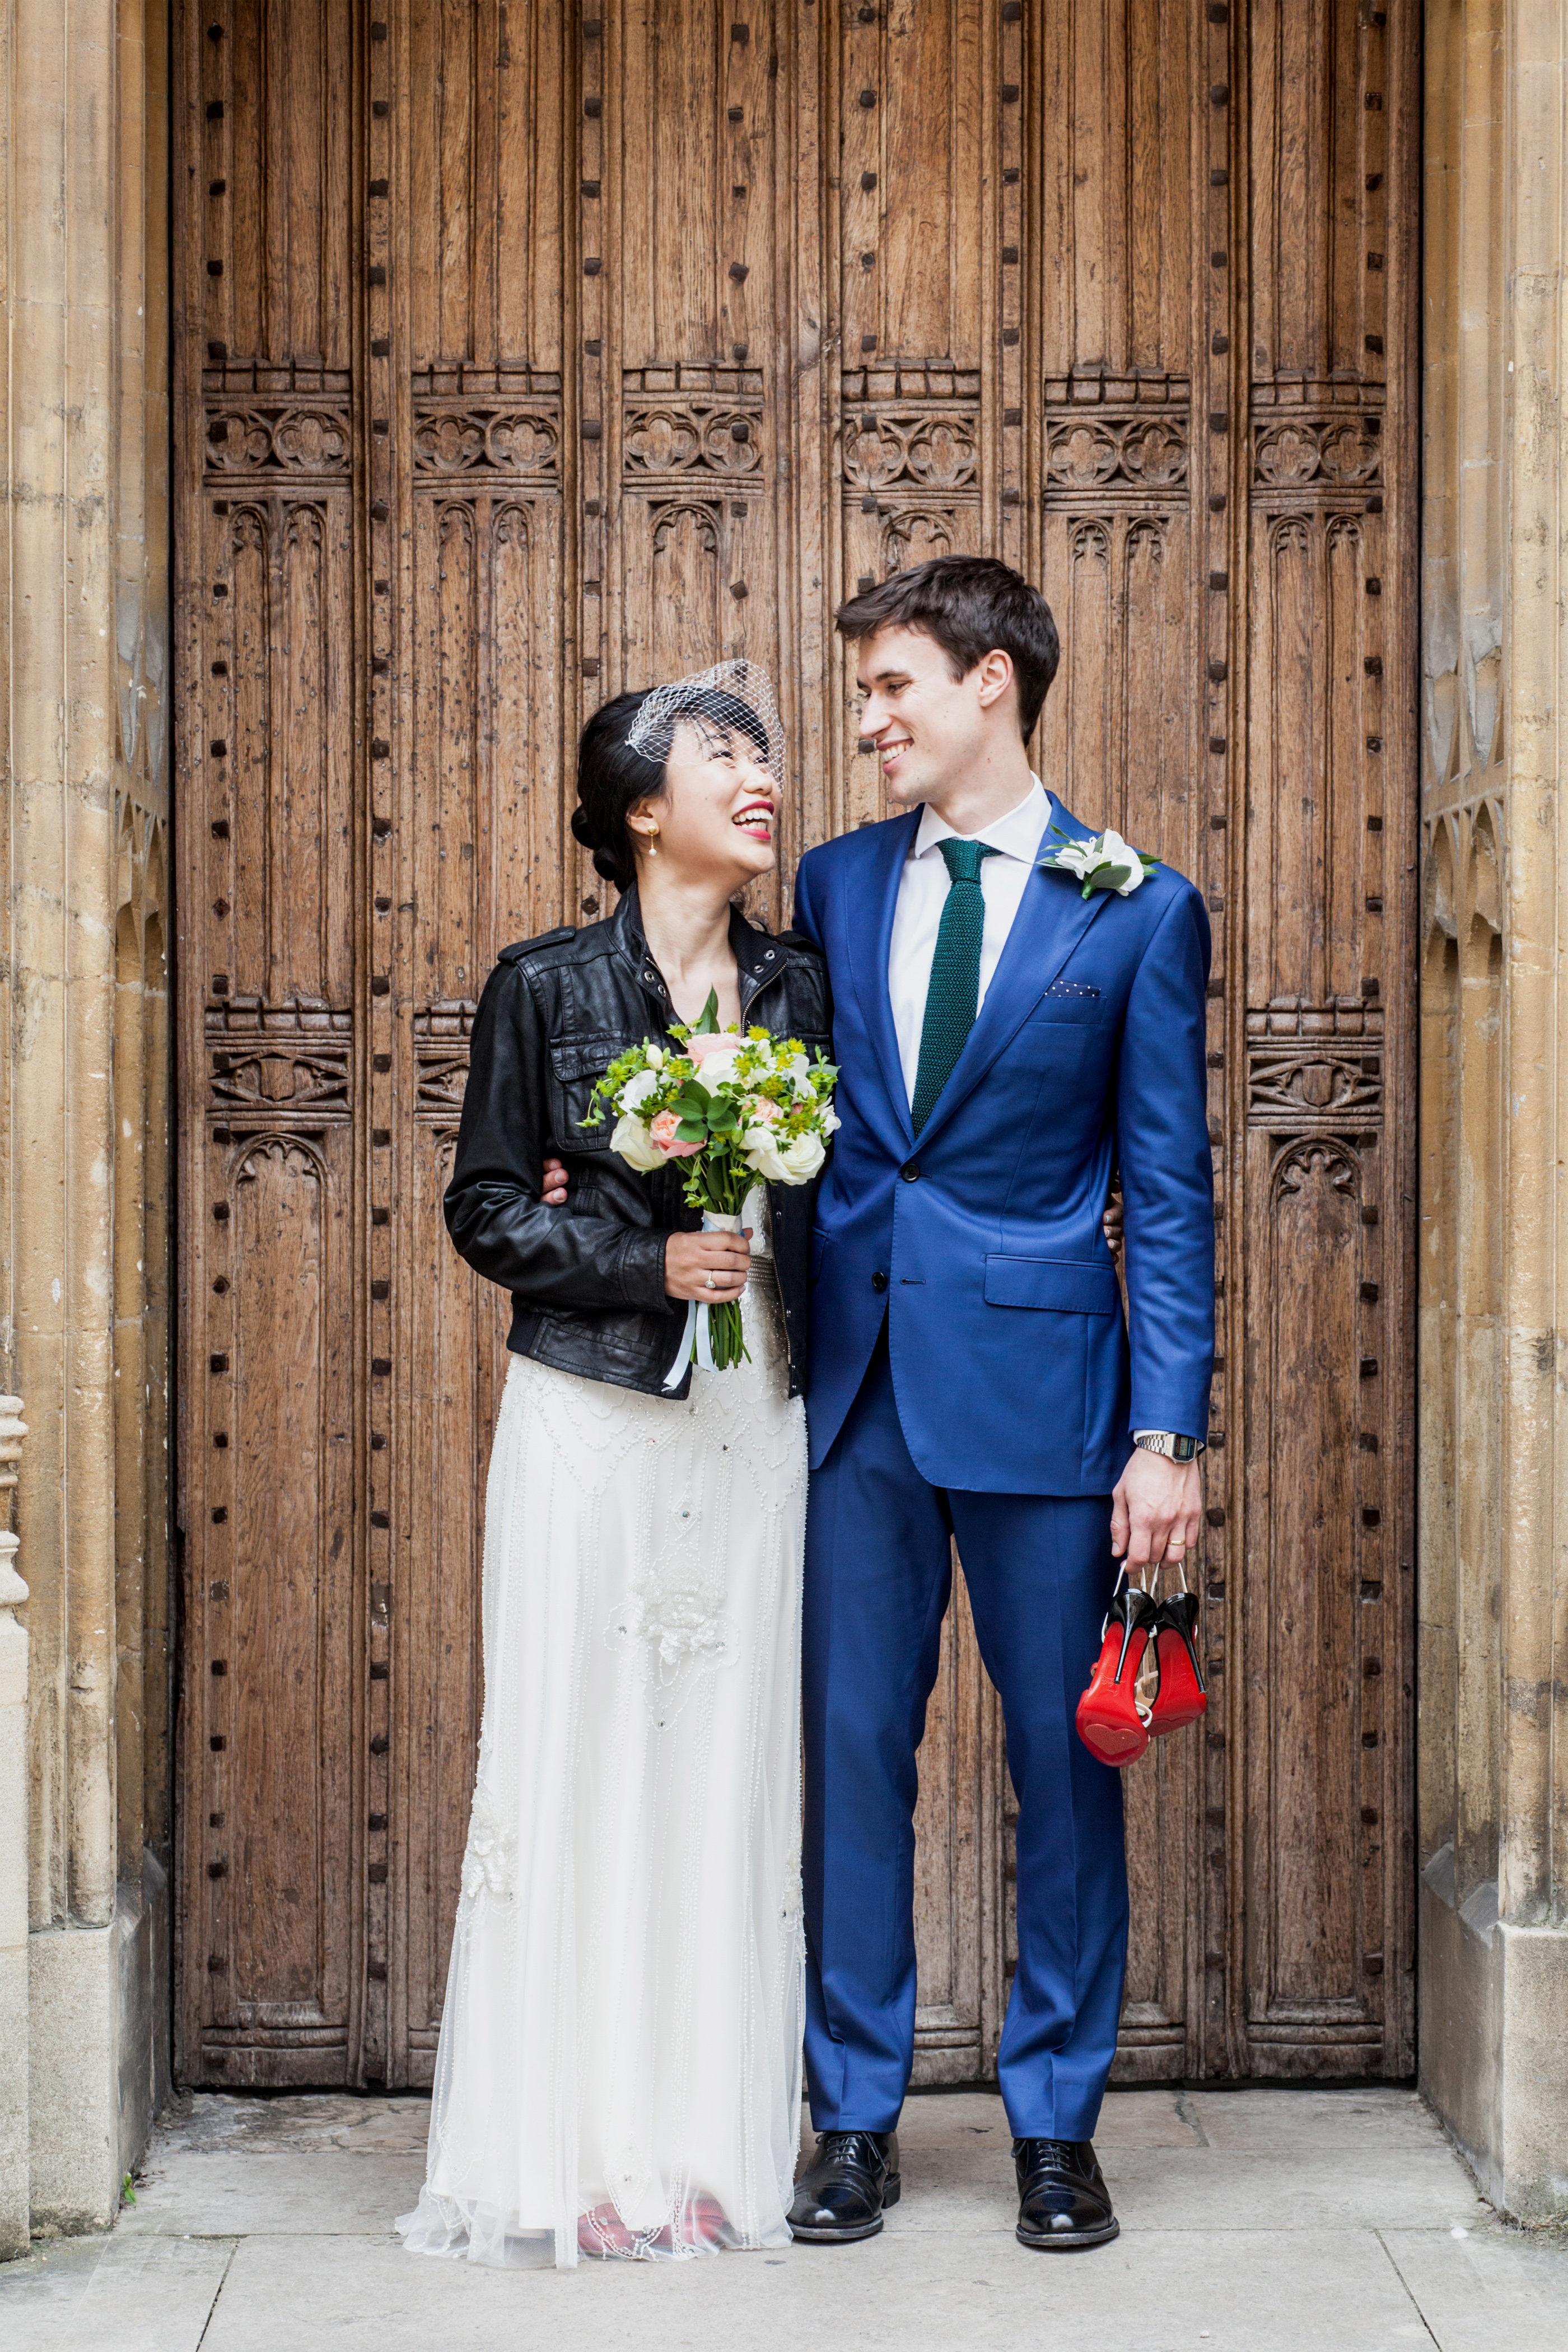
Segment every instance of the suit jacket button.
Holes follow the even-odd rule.
[[[872,1274],[871,1280],[872,1289],[878,1293],[885,1292],[888,1286],[888,1276],[886,1273],[879,1270]]]
[[[919,1179],[921,1171],[917,1162],[911,1160],[902,1166],[900,1171],[901,1177],[904,1181],[911,1182]]]

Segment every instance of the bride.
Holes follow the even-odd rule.
[[[437,2066],[426,2182],[416,2210],[397,2221],[409,2250],[493,2263],[661,2257],[784,2243],[798,2137],[802,2027],[798,1721],[805,1451],[802,1385],[811,1192],[752,1192],[742,1234],[695,1232],[676,1166],[642,1178],[609,1150],[609,1121],[585,1128],[595,1082],[622,1049],[697,1020],[714,990],[722,1025],[756,1024],[827,1050],[829,1002],[822,960],[804,940],[754,929],[731,900],[774,866],[783,745],[767,681],[747,663],[730,663],[650,697],[626,693],[595,712],[581,737],[574,833],[622,897],[610,919],[506,949],[477,1016],[447,1224],[467,1263],[512,1292],[510,1360],[489,1461],[483,1569],[484,1715]],[[687,1302],[741,1299],[750,1361],[719,1373],[690,1366]],[[542,1198],[545,1158],[565,1163],[569,1206]]]

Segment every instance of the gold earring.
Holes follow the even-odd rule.
[[[645,836],[647,845],[648,856],[653,856],[658,855],[657,844],[659,828],[656,825],[647,829]]]

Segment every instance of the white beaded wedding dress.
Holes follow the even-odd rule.
[[[486,1703],[436,2074],[426,2179],[416,2210],[397,2221],[409,2250],[499,2264],[669,2256],[785,2243],[799,2125],[803,1965],[800,1895],[799,1669],[805,1482],[805,1411],[788,1397],[783,1321],[764,1214],[749,1214],[754,1255],[742,1313],[751,1361],[722,1372],[694,1370],[689,1401],[679,1403],[512,1358],[497,1423],[488,1482],[482,1600]]]

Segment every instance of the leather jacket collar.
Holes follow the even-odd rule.
[[[752,1001],[765,984],[779,976],[780,965],[788,959],[787,935],[782,940],[755,928],[733,903],[730,914],[730,945],[737,961],[742,1024]],[[652,991],[668,1025],[674,1011],[665,983],[647,944],[637,888],[635,883],[621,898],[610,921],[616,951],[643,987]]]

